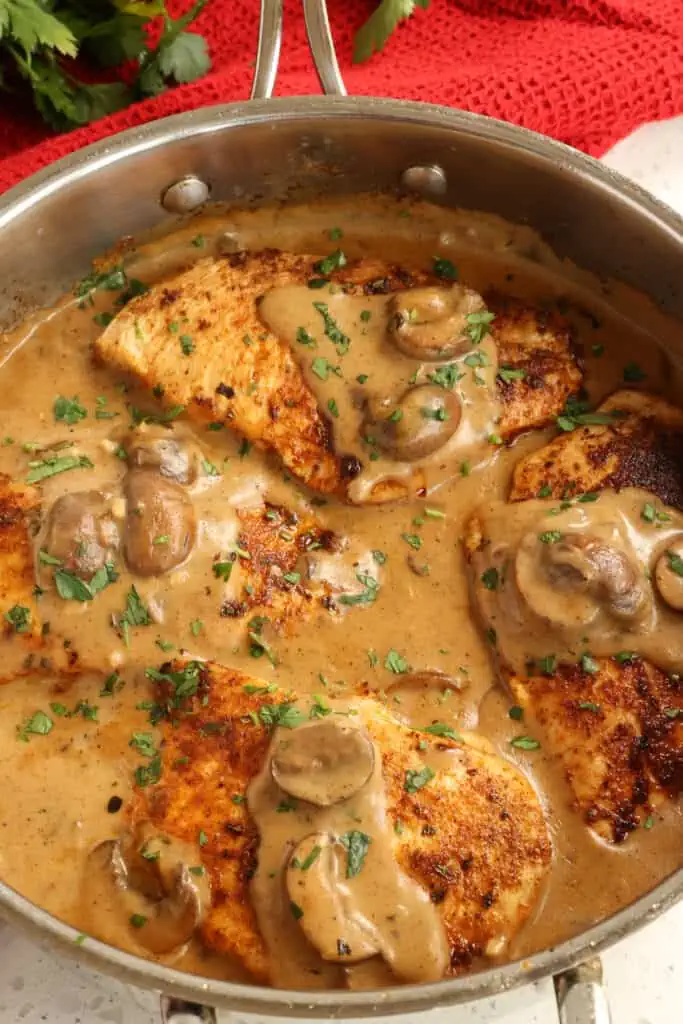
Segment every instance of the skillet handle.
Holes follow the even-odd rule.
[[[255,69],[251,92],[251,99],[267,99],[273,95],[278,69],[283,27],[283,0],[261,0],[259,32]],[[338,64],[327,11],[326,0],[303,0],[304,16],[309,44],[323,92],[332,95],[347,95]]]
[[[304,16],[309,45],[322,89],[325,94],[345,96],[347,93],[337,60],[334,42],[329,21],[326,0],[303,0]]]
[[[602,984],[602,966],[599,957],[581,964],[555,977],[555,987],[559,1013],[560,1024],[611,1024],[611,1016],[605,990]]]
[[[251,99],[267,99],[273,94],[279,62],[282,34],[283,12],[283,5],[282,0],[261,0],[259,32],[255,69],[251,93]]]

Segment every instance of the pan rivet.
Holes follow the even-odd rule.
[[[204,203],[209,198],[209,186],[195,175],[186,175],[166,188],[161,197],[161,203],[165,210],[172,213],[185,213],[192,212]]]
[[[401,184],[405,189],[429,196],[442,195],[447,191],[447,182],[446,175],[442,167],[434,165],[418,165],[407,168],[401,175]]]

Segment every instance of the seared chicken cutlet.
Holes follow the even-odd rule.
[[[682,413],[661,398],[625,390],[610,397],[589,420],[521,461],[516,468],[511,496],[514,505],[496,503],[480,508],[469,524],[466,543],[478,613],[494,642],[502,673],[515,699],[535,721],[564,768],[577,806],[588,825],[604,838],[618,842],[649,819],[652,811],[663,799],[679,795],[683,786],[683,689],[680,672],[683,662],[683,534]]]
[[[0,607],[2,614],[3,656],[0,683],[39,668],[52,669],[66,669],[76,664],[76,654],[67,650],[45,630],[39,603],[39,591],[36,585],[31,527],[31,523],[39,509],[39,496],[35,489],[14,484],[5,476],[0,481],[0,557],[2,568],[0,579]]]
[[[488,305],[475,291],[420,270],[408,270],[369,259],[346,266],[343,258],[317,262],[311,257],[270,250],[218,260],[205,260],[134,299],[112,321],[94,345],[99,358],[155,390],[162,389],[164,404],[183,408],[190,419],[228,424],[251,442],[277,454],[289,471],[314,490],[338,495],[358,503],[383,501],[422,493],[445,465],[491,457],[491,437],[504,439],[551,420],[580,385],[581,374],[573,355],[568,327],[560,318],[492,297]],[[382,373],[364,374],[364,352],[382,361]]]
[[[510,495],[510,501],[520,501],[544,495],[558,500],[606,488],[640,487],[650,492],[668,505],[683,509],[683,412],[663,398],[640,391],[620,390],[608,397],[594,413],[578,414],[578,427],[560,435],[548,444],[522,459],[515,468]]]
[[[292,829],[305,813],[305,831],[313,832],[323,798],[305,788],[314,784],[315,766],[299,775],[303,747],[317,729],[348,731],[378,752],[379,778],[389,825],[386,842],[399,869],[419,888],[429,914],[436,906],[447,944],[445,970],[456,974],[478,956],[499,954],[530,914],[550,862],[551,850],[542,810],[532,787],[518,770],[495,755],[450,738],[446,729],[436,727],[431,737],[398,723],[378,701],[356,697],[336,711],[319,698],[312,704],[218,664],[167,666],[158,677],[158,702],[169,714],[163,725],[163,772],[159,783],[138,790],[132,825],[150,821],[161,832],[199,846],[198,852],[211,880],[212,904],[201,928],[206,945],[239,960],[259,981],[272,979],[272,962],[250,899],[249,880],[270,841],[267,828],[260,837],[254,819],[254,780],[268,759],[271,741],[281,744],[276,785],[271,777],[278,828]],[[365,839],[365,871],[379,854],[382,837],[366,823],[348,792],[336,794],[345,825]],[[359,770],[352,761],[342,780],[345,787]],[[301,927],[314,927],[304,911]],[[280,850],[283,864],[292,851]],[[368,776],[367,770],[356,782],[362,786]],[[357,821],[345,807],[356,807]]]

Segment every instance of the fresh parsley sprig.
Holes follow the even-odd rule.
[[[36,108],[45,121],[57,131],[65,131],[113,113],[140,99],[161,94],[168,86],[192,81],[209,71],[210,61],[204,37],[187,30],[209,0],[197,0],[184,15],[176,19],[171,18],[163,0],[0,0],[0,89],[14,96],[27,86]],[[129,65],[125,78],[100,82],[85,81],[80,72],[84,70],[88,79],[104,73],[111,79],[111,69]],[[148,23],[157,18],[161,19],[161,30],[156,47],[150,47],[147,33]]]

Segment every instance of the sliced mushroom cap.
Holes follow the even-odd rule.
[[[274,780],[285,793],[320,807],[327,807],[349,798],[359,791],[368,780],[373,770],[375,758],[374,746],[366,732],[335,717],[309,723],[276,738],[271,757],[271,770]]]
[[[601,612],[625,621],[638,621],[651,607],[651,596],[649,588],[635,561],[635,555],[591,536],[571,531],[555,539],[552,531],[527,533],[519,547],[515,561],[515,579],[519,590],[528,606],[542,619],[561,628],[577,629],[590,625]]]
[[[437,670],[425,670],[401,675],[386,689],[391,701],[392,714],[399,720],[414,728],[422,729],[432,726],[436,719],[450,721],[456,711],[459,724],[451,729],[454,734],[459,735],[462,728],[471,728],[476,724],[479,699],[475,694],[469,694],[469,681],[466,675],[456,677]],[[451,699],[444,708],[444,699],[450,695]],[[441,735],[450,736],[447,731]]]
[[[190,442],[183,441],[171,435],[169,430],[154,426],[150,427],[145,425],[134,432],[124,446],[128,456],[128,463],[131,468],[155,469],[163,476],[177,483],[186,485],[195,481],[198,474],[198,454]]]
[[[482,296],[458,283],[448,287],[425,287],[397,293],[391,299],[389,305],[389,334],[392,341],[405,355],[421,360],[432,360],[447,359],[466,352],[472,345],[466,333],[467,316],[484,308]]]
[[[89,855],[86,867],[85,897],[90,900],[94,913],[101,913],[104,906],[130,929],[137,941],[152,953],[159,955],[169,953],[186,945],[201,922],[210,904],[210,886],[197,852],[188,844],[144,829],[118,840],[112,840],[99,844]]]
[[[656,585],[660,596],[669,607],[676,611],[683,611],[683,540],[673,543],[667,550],[660,555],[656,563],[655,572]]]
[[[371,406],[368,410],[369,415],[364,424],[364,436],[371,435],[386,455],[395,460],[412,462],[432,455],[445,445],[456,432],[460,423],[461,415],[460,401],[454,393],[434,385],[424,384],[407,390],[396,405]]]
[[[127,503],[124,543],[125,559],[132,572],[142,576],[160,575],[178,566],[188,557],[196,539],[196,519],[193,503],[188,495],[180,485],[162,477],[154,470],[137,469],[128,473],[125,482],[125,492]]]
[[[117,526],[112,516],[110,503],[101,492],[93,490],[66,494],[55,501],[49,512],[43,546],[49,555],[59,560],[64,568],[83,578],[89,578],[107,563],[113,561],[119,545],[119,536]]]
[[[376,928],[362,913],[345,878],[346,852],[341,844],[328,834],[320,832],[305,837],[295,848],[285,870],[285,881],[289,898],[299,908],[298,923],[309,941],[319,952],[323,959],[348,964],[363,960],[380,953],[381,941]]]

